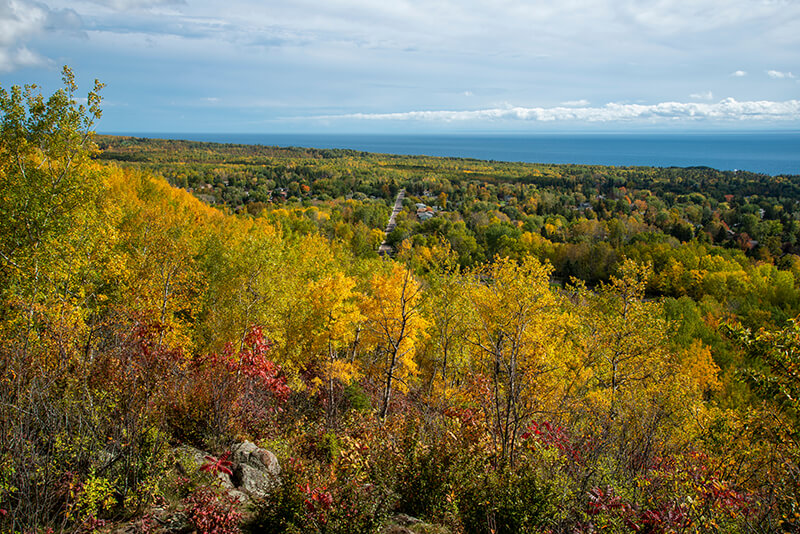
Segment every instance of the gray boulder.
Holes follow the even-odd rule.
[[[233,464],[232,469],[232,475],[220,472],[215,473],[222,487],[226,489],[229,495],[240,502],[244,502],[250,497],[260,498],[266,496],[280,484],[280,478],[281,468],[277,458],[272,452],[258,447],[249,441],[234,445],[228,458]],[[174,450],[177,468],[185,474],[188,465],[193,464],[198,468],[207,463],[208,453],[187,445],[181,445]]]
[[[255,497],[264,497],[279,485],[281,469],[277,457],[271,452],[258,447],[251,442],[246,441],[232,447],[230,460],[234,463],[232,480],[235,486]]]

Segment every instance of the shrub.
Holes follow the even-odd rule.
[[[457,510],[453,492],[453,484],[461,475],[468,476],[472,473],[462,473],[465,458],[460,458],[457,450],[445,442],[440,442],[427,447],[411,446],[408,450],[403,467],[398,475],[397,490],[399,497],[398,509],[413,516],[444,523],[452,522]]]
[[[391,492],[385,486],[364,483],[355,479],[334,480],[329,487],[300,482],[300,469],[291,464],[284,474],[281,486],[264,499],[252,505],[251,517],[243,526],[245,532],[256,534],[303,533],[330,534],[365,534],[378,532],[387,520],[394,500]]]
[[[366,412],[372,409],[371,403],[368,395],[364,390],[357,382],[353,382],[344,388],[343,395],[348,407],[353,410],[361,412]]]
[[[556,514],[554,497],[545,483],[536,476],[534,471],[523,466],[512,469],[501,471],[488,471],[482,476],[463,480],[467,484],[461,487],[458,496],[458,503],[465,534],[512,534],[522,532],[534,532],[544,526],[548,520]]]
[[[251,506],[251,517],[243,524],[243,530],[248,533],[257,534],[267,534],[298,533],[303,532],[304,514],[304,505],[305,497],[300,489],[297,470],[290,464],[283,474],[281,485],[263,500],[255,501]]]
[[[241,532],[239,525],[242,515],[237,508],[237,502],[226,494],[222,494],[218,489],[210,487],[203,487],[187,497],[184,502],[188,505],[187,512],[188,518],[198,534],[237,534]]]

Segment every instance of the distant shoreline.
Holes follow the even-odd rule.
[[[389,154],[468,158],[492,161],[621,166],[686,167],[704,166],[726,171],[742,170],[771,175],[800,175],[800,132],[794,131],[751,132],[623,133],[573,133],[523,134],[519,133],[477,134],[252,134],[210,133],[102,132],[108,135],[125,135],[138,137],[252,145],[315,148],[319,149],[338,148]]]

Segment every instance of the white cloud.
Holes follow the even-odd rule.
[[[562,121],[595,122],[617,122],[640,121],[663,122],[683,120],[695,121],[700,120],[746,121],[781,120],[800,120],[800,100],[791,100],[783,102],[763,101],[749,101],[739,102],[731,97],[714,104],[696,103],[666,102],[650,105],[609,103],[601,107],[554,107],[550,108],[536,107],[532,108],[518,107],[499,108],[465,111],[417,111],[393,113],[361,113],[312,117],[316,119],[332,120],[339,119],[419,121],[439,121],[444,122],[514,120],[543,122]]]
[[[765,71],[769,77],[776,79],[783,79],[787,78],[792,79],[795,77],[792,72],[785,72],[774,70]]]
[[[737,70],[731,74],[731,76],[736,77],[743,77],[747,76],[747,72],[742,70]]]
[[[115,10],[122,11],[137,9],[141,9],[167,5],[186,4],[185,0],[89,0],[93,3],[105,6]]]
[[[567,107],[584,107],[589,106],[590,102],[588,100],[584,99],[579,99],[581,100],[575,100],[562,102],[561,105]]]
[[[713,93],[710,91],[708,91],[704,93],[696,93],[689,95],[690,98],[696,100],[712,100],[713,98]]]
[[[81,20],[77,13],[71,9],[52,10],[44,4],[25,0],[0,0],[0,71],[12,71],[22,67],[38,66],[47,65],[49,61],[36,52],[29,49],[25,43],[35,36],[48,31],[66,30],[77,31],[81,26]]]
[[[23,46],[12,50],[0,47],[0,72],[9,72],[20,68],[27,67],[44,66],[50,63],[47,59]]]
[[[0,0],[0,46],[7,46],[12,45],[42,30],[47,22],[48,14],[47,6],[14,0]]]

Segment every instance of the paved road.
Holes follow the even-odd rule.
[[[393,250],[391,246],[386,243],[386,238],[391,231],[396,227],[396,216],[402,209],[402,202],[404,198],[405,190],[401,189],[398,193],[396,200],[385,231],[385,237],[378,250],[380,256],[381,255],[390,254]]]

